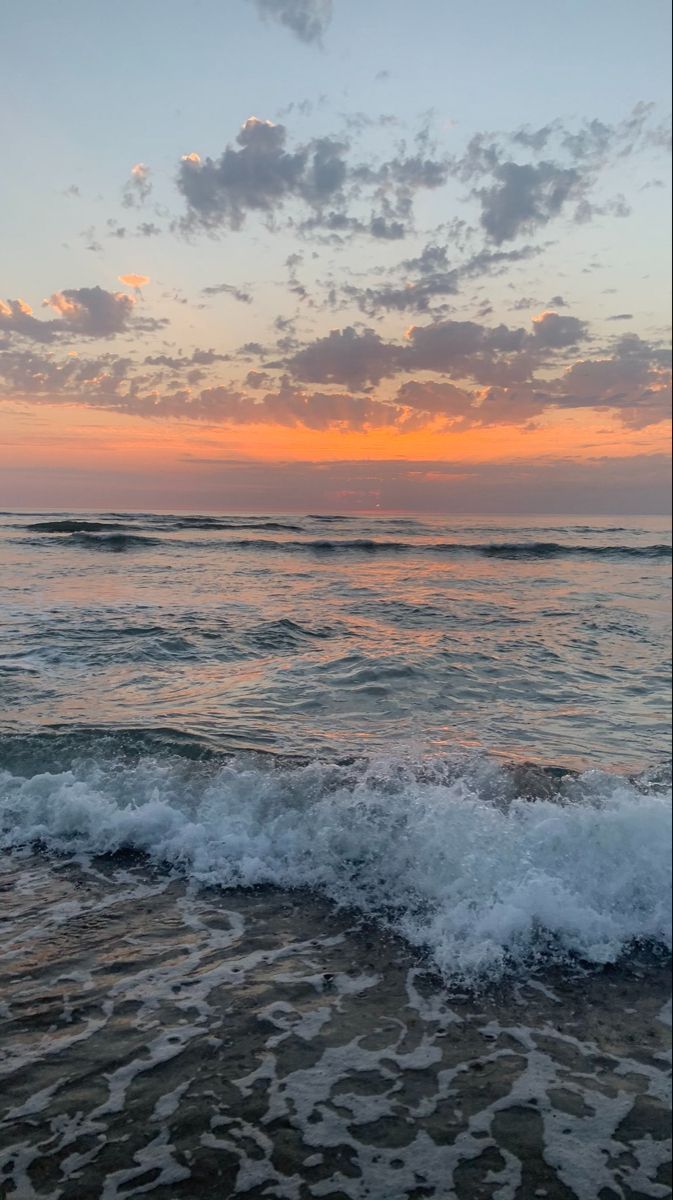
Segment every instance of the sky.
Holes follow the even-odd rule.
[[[0,60],[5,168],[0,204],[0,507],[35,509],[184,509],[233,512],[660,513],[670,511],[670,5],[662,0],[569,0],[551,7],[525,0],[416,0],[141,0],[33,0],[4,7]]]

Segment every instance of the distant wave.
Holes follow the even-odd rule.
[[[241,520],[218,518],[185,517],[174,519],[165,527],[176,530],[225,530],[254,530],[276,532],[302,532],[302,526],[290,523],[268,520]]]
[[[177,549],[216,547],[224,549],[246,550],[262,552],[332,554],[400,555],[477,556],[507,560],[531,560],[573,556],[589,558],[650,559],[671,559],[672,549],[669,544],[661,543],[646,545],[598,545],[539,541],[462,543],[458,542],[412,542],[389,539],[357,538],[305,538],[301,539],[262,537],[226,537],[217,542],[164,541],[160,534],[200,529],[227,534],[251,530],[262,532],[301,531],[299,527],[280,523],[252,524],[170,524],[156,529],[158,536],[121,531],[128,527],[112,523],[67,520],[42,523],[25,527],[34,533],[69,533],[67,544],[75,544],[81,547],[119,552],[137,547],[169,545]]]
[[[228,541],[226,545],[242,549],[326,553],[407,554],[472,555],[508,559],[540,559],[567,556],[592,556],[651,558],[671,558],[671,546],[664,544],[641,546],[580,545],[551,542],[490,543],[454,543],[450,542],[414,543],[389,540],[383,541],[372,539],[343,539],[279,540],[256,538],[244,538]]]
[[[128,522],[108,521],[96,521],[74,518],[69,518],[49,521],[37,522],[24,527],[31,531],[45,533],[68,533],[118,531],[128,529]]]
[[[106,755],[102,744],[97,753],[49,767],[2,756],[8,769],[0,771],[0,844],[7,849],[38,843],[56,853],[110,854],[131,847],[201,883],[231,887],[269,885],[316,891],[394,931],[423,952],[443,975],[475,982],[543,961],[563,962],[577,958],[598,965],[617,961],[631,946],[649,944],[671,948],[670,778],[651,785],[601,773],[549,779],[538,794],[488,759],[450,765],[386,760],[263,764],[258,758],[211,762],[154,753],[128,758]]]
[[[84,531],[71,534],[69,543],[85,548],[116,553],[124,552],[136,548],[141,548],[162,545],[162,539],[133,533],[92,533]]]

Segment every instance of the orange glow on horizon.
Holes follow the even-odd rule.
[[[548,413],[533,430],[525,431],[515,426],[474,428],[460,432],[440,432],[432,427],[408,432],[388,428],[359,431],[320,430],[272,425],[221,425],[140,418],[77,405],[51,406],[18,402],[4,406],[4,438],[0,448],[0,461],[9,467],[53,465],[56,448],[60,465],[74,469],[140,470],[153,468],[183,470],[229,458],[269,462],[408,461],[411,468],[436,461],[473,463],[558,458],[577,460],[667,452],[670,444],[670,422],[640,430],[625,429],[612,415],[581,412]]]

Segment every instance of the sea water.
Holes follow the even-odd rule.
[[[670,525],[657,518],[460,518],[58,513],[0,515],[0,578],[3,590],[0,654],[0,827],[4,908],[2,1194],[9,1197],[182,1196],[375,1197],[666,1196],[666,969],[670,950]]]

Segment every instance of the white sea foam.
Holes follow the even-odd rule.
[[[428,952],[437,968],[448,976],[492,977],[545,953],[561,959],[576,955],[596,964],[614,961],[635,940],[671,945],[671,792],[641,790],[623,778],[593,772],[566,786],[561,797],[535,800],[506,796],[502,770],[491,763],[450,775],[408,769],[392,762],[345,768],[319,763],[288,769],[241,762],[213,768],[147,758],[132,767],[121,763],[83,764],[63,772],[29,777],[0,773],[0,843],[9,849],[40,840],[55,852],[109,853],[128,846],[175,867],[194,880],[226,886],[277,885],[286,888],[308,887],[369,915]]]

